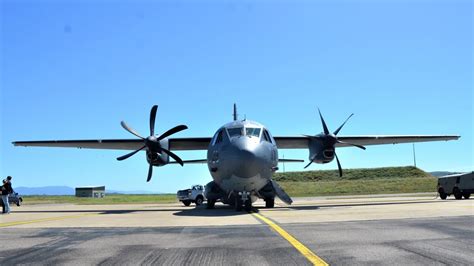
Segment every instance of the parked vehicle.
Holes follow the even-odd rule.
[[[201,185],[195,185],[190,189],[180,190],[177,192],[177,196],[178,200],[182,202],[185,206],[190,206],[191,203],[195,203],[197,205],[202,205],[205,199],[204,192],[204,187]]]
[[[463,196],[466,200],[470,198],[471,193],[474,193],[474,172],[469,172],[471,173],[456,174],[440,177],[438,179],[438,191],[440,198],[444,200],[448,196],[453,195],[458,200],[462,199]]]
[[[17,204],[15,205],[20,206],[22,202],[23,201],[21,196],[19,196],[19,194],[15,192],[9,195],[9,203],[12,204]]]

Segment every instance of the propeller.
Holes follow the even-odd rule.
[[[356,144],[346,142],[338,140],[337,135],[349,119],[354,115],[353,113],[332,133],[331,134],[320,111],[318,107],[318,110],[321,121],[323,127],[324,133],[320,134],[316,136],[311,136],[305,135],[311,138],[318,139],[324,143],[324,147],[334,147],[334,153],[336,160],[338,166],[339,176],[342,177],[342,168],[339,160],[337,155],[335,151],[335,146],[337,143],[342,144],[353,146],[364,150],[366,149],[364,146]],[[316,158],[317,155],[315,154],[310,161],[304,168],[306,168],[310,166]]]
[[[160,143],[161,140],[169,136],[188,128],[186,125],[179,125],[170,129],[158,137],[155,136],[155,123],[158,106],[154,105],[151,109],[150,114],[150,136],[144,138],[132,128],[123,121],[121,121],[121,125],[125,130],[139,138],[143,140],[143,146],[136,150],[124,155],[117,158],[117,160],[121,161],[127,159],[140,151],[144,149],[152,153],[165,153],[174,159],[178,163],[182,166],[184,164],[181,158],[174,153],[169,150],[162,147]],[[148,183],[151,179],[153,170],[153,166],[150,160],[149,162],[149,167],[147,179]]]

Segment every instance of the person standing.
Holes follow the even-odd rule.
[[[3,184],[1,188],[2,196],[2,213],[4,214],[8,213],[9,207],[8,196],[7,187],[6,189],[7,179],[4,179],[3,182]]]
[[[1,184],[0,189],[0,193],[2,197],[2,201],[1,199],[0,202],[2,206],[2,214],[6,213],[6,210],[5,205],[3,201],[3,193],[4,189],[6,191],[3,185],[3,183],[5,183],[5,180],[3,180],[4,182]]]
[[[2,198],[5,208],[5,213],[9,214],[11,211],[11,209],[9,204],[9,200],[8,197],[10,196],[8,195],[13,193],[11,182],[12,177],[10,176],[8,176],[6,180],[3,181],[3,187],[4,189],[2,191]]]

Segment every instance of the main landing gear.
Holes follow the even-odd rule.
[[[235,202],[234,206],[236,211],[241,211],[243,206],[245,211],[250,212],[252,211],[252,202],[250,198],[250,192],[244,191],[242,192],[238,192],[236,196],[235,197]]]

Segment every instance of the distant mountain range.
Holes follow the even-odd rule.
[[[66,186],[47,186],[43,187],[14,187],[14,190],[21,195],[75,195],[75,188],[70,187]],[[142,190],[126,191],[106,190],[106,193],[113,194],[162,194],[159,192],[155,192]]]

